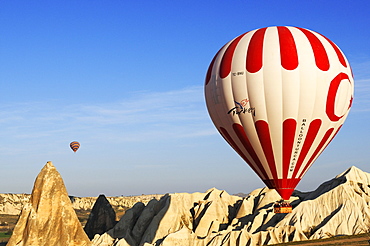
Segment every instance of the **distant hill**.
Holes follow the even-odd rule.
[[[241,193],[237,193],[232,195],[242,197],[247,197],[248,195],[249,194]]]

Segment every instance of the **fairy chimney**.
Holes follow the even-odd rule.
[[[63,181],[62,177],[51,162],[47,162],[37,177],[35,181],[29,204],[24,207],[7,246],[24,246],[28,245],[37,246],[90,246],[91,242],[83,229],[73,208]]]

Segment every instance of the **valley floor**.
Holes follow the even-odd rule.
[[[366,233],[368,234],[362,234],[351,236],[340,236],[327,239],[317,240],[311,240],[296,242],[286,243],[271,245],[272,246],[295,246],[293,245],[302,246],[351,246],[349,245],[358,246],[369,246],[370,244],[370,233]]]

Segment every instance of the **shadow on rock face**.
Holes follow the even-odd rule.
[[[91,211],[87,222],[84,228],[84,229],[90,240],[93,239],[94,235],[97,234],[102,234],[111,229],[115,226],[116,222],[116,214],[114,210],[109,202],[103,194],[101,194],[96,201]]]

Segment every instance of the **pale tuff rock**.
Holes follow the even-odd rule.
[[[106,233],[105,233],[101,235],[96,234],[93,239],[93,241],[92,239],[93,245],[107,246],[111,246],[116,240],[110,236]]]
[[[161,242],[161,246],[182,246],[189,245],[196,246],[198,241],[196,235],[192,231],[185,227],[183,227],[183,228],[176,232],[170,234]]]
[[[51,162],[47,162],[37,177],[32,192],[29,203],[24,207],[11,237],[7,245],[13,246],[87,246],[91,244],[81,225],[73,208],[63,181],[59,173]]]
[[[323,184],[315,191],[302,196],[302,202],[293,210],[294,212],[278,223],[277,226],[294,223],[294,226],[309,235],[311,239],[327,238],[336,235],[352,235],[367,232],[370,224],[370,174],[363,172],[356,167],[352,167],[334,179]]]
[[[137,204],[125,214],[114,228],[101,236],[96,235],[93,241],[93,246],[110,246],[114,245],[145,246],[153,245],[158,246],[236,246],[247,245],[254,246],[263,244],[268,245],[292,241],[325,238],[337,235],[350,235],[367,232],[370,225],[370,174],[364,172],[355,167],[351,167],[343,173],[319,186],[315,191],[304,193],[295,190],[291,199],[294,211],[290,214],[273,214],[273,204],[280,199],[276,191],[265,188],[253,191],[245,198],[230,195],[223,191],[212,189],[205,193],[181,194],[167,194],[159,200],[153,200],[146,205],[142,204]]]
[[[189,194],[185,193],[166,195],[162,197],[159,201],[152,201],[146,206],[139,203],[129,210],[125,214],[114,228],[106,233],[103,237],[107,238],[107,234],[116,239],[124,238],[126,242],[131,245],[137,245],[152,244],[159,245],[169,234],[174,233],[182,229],[187,230],[194,234],[194,237],[204,238],[222,229],[227,227],[230,222],[229,214],[235,214],[235,211],[230,213],[230,211],[235,209],[236,202],[242,198],[231,196],[225,192],[215,189],[211,189],[205,193],[197,193]],[[95,237],[93,241],[94,245],[104,245],[99,243],[98,237]]]
[[[0,214],[19,215],[24,205],[28,203],[29,201],[29,195],[27,194],[0,194]]]

